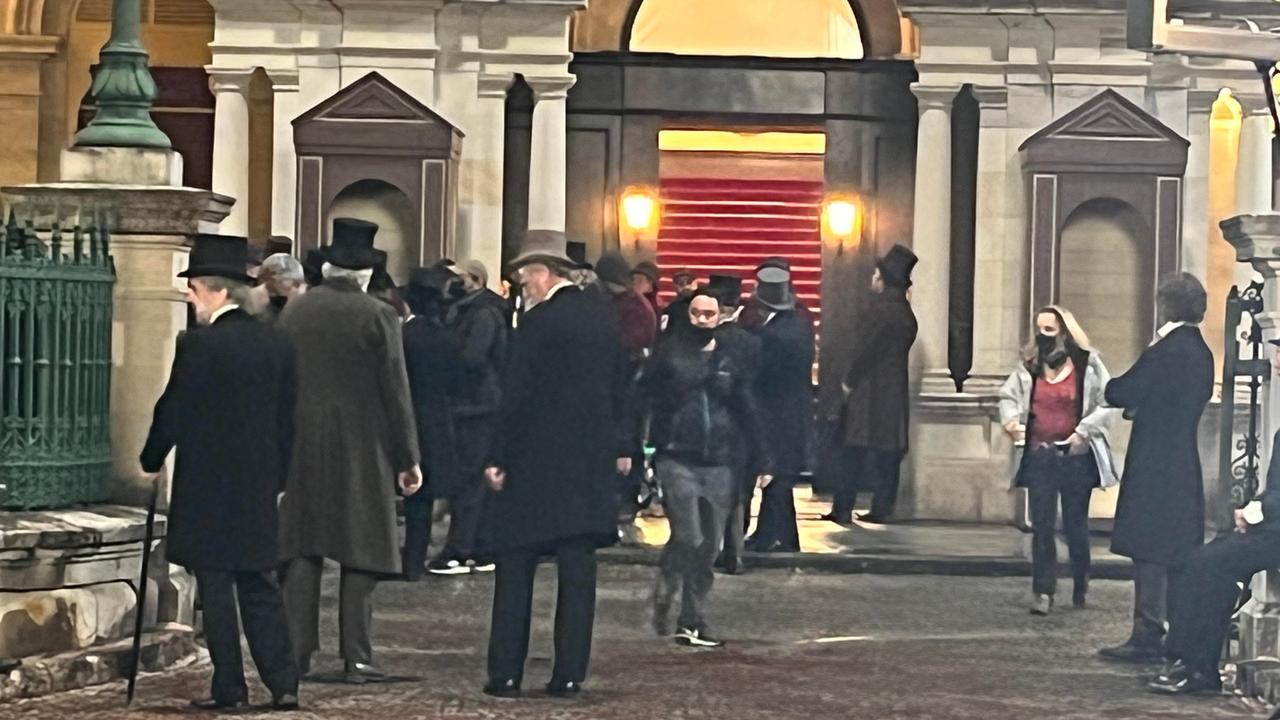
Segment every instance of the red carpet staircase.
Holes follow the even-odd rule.
[[[817,320],[820,312],[821,248],[820,217],[824,183],[807,181],[705,178],[672,178],[662,180],[660,187],[663,209],[657,248],[662,277],[661,300],[665,303],[672,297],[671,272],[686,266],[704,283],[710,274],[733,274],[744,278],[744,292],[749,293],[754,284],[754,270],[761,261],[772,256],[782,256],[791,262],[793,287]]]

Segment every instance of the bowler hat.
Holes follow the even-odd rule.
[[[912,283],[910,275],[918,260],[917,256],[910,250],[900,244],[896,244],[876,263],[883,281],[888,285],[904,288],[910,287]]]
[[[385,254],[375,250],[373,245],[378,226],[371,222],[346,217],[334,219],[331,243],[324,251],[325,260],[332,265],[347,269],[358,270],[374,268],[381,261],[385,262]]]
[[[741,304],[741,295],[742,279],[738,276],[723,274],[712,274],[706,287],[707,291],[717,298],[721,306],[736,307]]]
[[[571,267],[577,265],[568,253],[568,242],[564,233],[556,230],[532,229],[527,232],[519,254],[508,263],[508,271],[513,271],[532,263],[555,264]]]
[[[188,269],[178,273],[178,277],[186,278],[207,277],[220,277],[244,283],[252,282],[246,271],[249,260],[248,242],[246,237],[212,234],[200,234],[195,236],[193,247],[189,255]]]
[[[757,283],[753,294],[757,300],[769,308],[780,311],[795,309],[795,299],[791,289],[791,275],[789,271],[776,267],[764,267],[756,273]]]

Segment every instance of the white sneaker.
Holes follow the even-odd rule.
[[[685,646],[711,648],[722,647],[725,643],[707,634],[703,628],[693,628],[681,627],[677,631],[674,637],[677,644]]]
[[[487,560],[476,560],[472,559],[467,561],[467,565],[472,572],[481,573],[487,573],[495,571],[496,565],[493,561]]]
[[[432,574],[446,576],[453,575],[468,574],[473,570],[465,563],[456,559],[444,560],[437,559],[432,561],[427,564],[427,571]]]

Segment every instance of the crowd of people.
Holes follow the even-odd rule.
[[[815,322],[794,289],[788,260],[774,257],[756,267],[748,296],[738,275],[674,272],[675,298],[660,306],[658,266],[610,251],[588,266],[560,231],[530,230],[495,293],[483,263],[444,260],[413,270],[402,287],[392,281],[372,223],[338,217],[329,244],[298,260],[284,252],[252,264],[244,237],[197,236],[184,277],[197,329],[183,334],[141,458],[143,471],[157,474],[178,448],[169,509],[169,560],[192,570],[198,580],[213,671],[211,695],[194,703],[204,709],[235,709],[247,703],[237,616],[276,709],[298,707],[298,686],[319,646],[319,596],[325,560],[340,566],[339,643],[346,682],[383,682],[370,642],[373,591],[379,581],[495,571],[486,693],[505,698],[522,694],[536,565],[553,557],[559,578],[550,694],[574,695],[586,680],[594,617],[597,549],[634,538],[636,515],[656,488],[672,534],[661,555],[652,593],[653,630],[683,646],[720,647],[704,613],[717,565],[726,573],[742,572],[745,552],[800,551],[793,488],[811,462]],[[1162,692],[1191,693],[1217,688],[1217,658],[1242,577],[1280,561],[1280,495],[1269,493],[1237,515],[1238,533],[1203,546],[1203,496],[1195,429],[1213,386],[1212,358],[1197,326],[1204,316],[1205,291],[1190,274],[1167,278],[1157,295],[1166,324],[1131,370],[1113,379],[1070,311],[1051,305],[1035,313],[1032,341],[1000,392],[1000,419],[1014,446],[1014,485],[1027,490],[1033,541],[1032,614],[1051,614],[1057,585],[1056,530],[1059,503],[1072,567],[1074,606],[1085,606],[1089,575],[1088,505],[1093,489],[1120,482],[1108,431],[1121,414],[1134,422],[1111,547],[1135,562],[1135,625],[1128,641],[1101,654],[1118,661],[1170,661],[1153,682]],[[860,491],[874,494],[863,522],[891,522],[909,432],[908,357],[918,331],[909,291],[917,257],[896,245],[874,263],[869,302],[842,373],[843,401],[830,419],[845,461],[828,520],[849,525]],[[436,499],[447,501],[451,521],[442,550],[428,559]],[[403,499],[404,541],[397,534],[397,496]],[[759,516],[750,534],[751,502],[762,491]]]

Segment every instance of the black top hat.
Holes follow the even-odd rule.
[[[765,268],[778,268],[789,272],[791,269],[791,264],[787,259],[779,256],[772,256],[762,261],[756,268],[757,272]]]
[[[794,309],[795,305],[795,298],[791,290],[791,276],[789,271],[776,267],[764,267],[756,273],[757,282],[754,292],[755,298],[764,305],[774,310],[782,311]]]
[[[910,277],[911,273],[919,258],[909,249],[899,244],[894,244],[884,257],[877,261],[877,266],[886,285],[894,286],[902,288],[909,288],[912,283]]]
[[[271,236],[265,243],[263,252],[264,258],[276,254],[292,254],[293,250],[293,244],[290,238],[282,236]]]
[[[738,276],[723,274],[712,274],[706,287],[707,291],[715,297],[722,306],[735,307],[741,305],[741,295],[742,279]]]
[[[334,218],[331,243],[324,252],[325,260],[335,266],[347,269],[358,270],[374,268],[380,261],[385,261],[385,254],[375,250],[372,245],[379,226],[373,223],[352,218]]]
[[[246,271],[249,258],[247,237],[210,234],[200,234],[194,237],[194,244],[189,256],[188,269],[178,273],[178,277],[188,278],[205,277],[220,277],[244,283],[252,282]]]
[[[577,241],[566,241],[566,253],[571,260],[578,266],[584,266],[586,263],[586,243]]]

